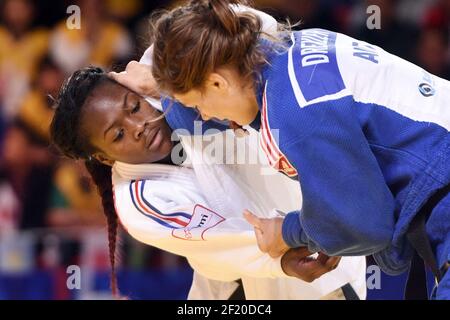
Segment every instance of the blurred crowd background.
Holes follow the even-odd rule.
[[[52,116],[52,97],[56,97],[63,80],[75,70],[88,65],[100,66],[108,70],[122,70],[131,59],[138,59],[149,44],[149,16],[156,9],[173,6],[183,1],[155,0],[74,0],[68,1],[34,0],[0,0],[0,299],[83,299],[109,297],[108,283],[109,267],[106,229],[99,198],[82,164],[62,158],[49,143],[49,126]],[[450,23],[450,0],[255,0],[256,6],[282,20],[289,18],[291,22],[301,21],[299,28],[320,27],[344,33],[380,46],[392,53],[418,64],[433,74],[450,79],[449,29]],[[185,299],[191,282],[191,271],[185,260],[137,242],[122,231],[120,235],[119,253],[121,266],[119,284],[122,292],[132,298]],[[68,290],[66,284],[68,265],[80,265],[82,272],[82,290]],[[381,8],[381,30],[369,30],[366,25],[367,16],[366,9],[373,3]],[[73,3],[81,8],[81,29],[68,30],[66,22],[70,15],[65,11]],[[390,293],[402,291],[391,278],[389,286]],[[378,292],[368,296],[380,297]]]

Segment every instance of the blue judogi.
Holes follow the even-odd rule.
[[[380,48],[343,35],[319,29],[310,29],[293,33],[291,38],[287,43],[290,49],[269,55],[270,64],[262,71],[262,81],[257,91],[261,114],[258,124],[263,140],[262,147],[273,167],[300,181],[303,198],[303,208],[287,215],[283,224],[283,237],[290,247],[308,246],[310,250],[338,256],[355,255],[372,255],[386,273],[400,274],[409,268],[413,250],[405,236],[411,221],[426,201],[439,189],[450,184],[450,82],[437,77],[410,63],[386,52]],[[434,209],[427,223],[427,233],[440,268],[450,261],[450,195],[447,195]],[[175,103],[166,117],[172,128],[191,128],[193,119],[197,118],[196,112]],[[450,277],[447,271],[437,291],[437,299],[450,299]]]

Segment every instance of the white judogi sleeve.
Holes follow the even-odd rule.
[[[196,271],[211,279],[226,281],[238,279],[245,276],[273,278],[278,277],[289,277],[281,270],[280,259],[273,259],[259,251],[254,234],[253,229],[240,214],[236,216],[225,216],[210,209],[207,203],[199,193],[195,178],[191,169],[167,165],[142,165],[153,168],[154,172],[147,172],[146,180],[131,180],[126,177],[128,173],[123,168],[129,165],[116,163],[113,170],[113,178],[115,205],[121,223],[131,236],[142,242],[175,254],[185,256]],[[129,166],[135,169],[140,165]]]

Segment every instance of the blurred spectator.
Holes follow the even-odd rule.
[[[1,112],[0,113],[0,150],[2,149],[3,141],[4,136],[6,128],[6,124],[3,116]],[[1,99],[0,101],[0,110],[2,110]],[[1,158],[1,153],[0,156]]]
[[[355,14],[359,17],[365,17],[361,24],[355,29],[353,36],[359,39],[381,47],[391,53],[411,61],[414,57],[414,49],[417,38],[418,32],[416,27],[404,21],[400,21],[396,14],[396,0],[365,0],[365,6],[359,7]],[[370,16],[366,14],[367,6],[375,5],[380,8],[380,15],[381,29],[369,29],[366,24],[366,19]]]
[[[19,218],[20,207],[20,203],[18,198],[12,187],[4,175],[4,173],[0,172],[0,238],[6,234],[10,234],[17,231]]]
[[[450,22],[450,0],[439,0],[436,4],[430,7],[425,13],[423,19],[423,27],[428,28],[432,28],[448,30]]]
[[[50,46],[52,57],[65,72],[70,73],[77,69],[85,66],[91,64],[107,68],[117,60],[124,60],[130,56],[132,49],[132,42],[127,30],[120,25],[108,19],[104,1],[98,0],[79,0],[74,2],[81,8],[81,29],[71,29],[67,28],[65,20],[58,24],[51,37]]]
[[[49,128],[51,120],[53,116],[52,101],[51,97],[57,97],[59,89],[64,81],[64,75],[61,69],[47,56],[40,64],[37,76],[32,89],[27,94],[20,104],[19,112],[18,116],[31,128],[32,128],[34,133],[47,142],[49,139]]]
[[[52,227],[105,226],[105,220],[101,204],[101,200],[94,185],[90,182],[89,175],[82,163],[67,160],[61,162],[55,173],[50,201],[49,210],[46,220],[47,224]]]
[[[398,3],[397,17],[402,21],[406,21],[411,24],[416,25],[420,27],[423,21],[424,13],[439,0],[419,0],[421,1],[413,0],[396,0],[400,3]]]
[[[53,169],[52,158],[45,143],[43,143],[19,118],[7,130],[4,141],[2,153],[2,160],[0,164],[0,171],[4,177],[4,181],[8,181],[21,203],[21,208],[18,225],[20,229],[40,228],[45,226],[45,215],[47,211],[51,187],[51,181]]]
[[[450,65],[448,59],[448,53],[449,49],[448,44],[449,40],[446,32],[443,29],[430,28],[422,30],[417,46],[417,59],[416,63],[428,71],[440,77],[450,80]]]
[[[310,28],[321,28],[334,30],[339,29],[339,27],[335,19],[329,6],[324,1],[310,0],[257,0],[256,2],[257,7],[273,15],[278,19],[282,21],[289,17],[291,23],[296,23],[300,21],[301,23],[299,27],[303,29]],[[341,7],[342,1],[335,1],[333,8]]]
[[[35,75],[36,67],[41,58],[46,54],[48,47],[48,31],[38,28],[33,28],[33,21],[35,13],[35,9],[32,0],[4,0],[0,5],[1,20],[0,31],[0,101],[3,106],[2,112],[8,119],[12,119],[17,111],[18,103],[22,96],[26,93],[29,83]]]
[[[139,59],[147,48],[150,46],[150,18],[154,10],[168,8],[172,6],[186,2],[185,0],[155,0],[151,1],[143,1],[143,10],[136,16],[132,20],[131,29],[134,36],[135,34],[136,49],[134,55],[134,59],[139,60]]]
[[[126,1],[120,0],[106,0],[105,3],[106,9],[110,18],[116,22],[120,24],[129,28],[133,26],[131,26],[135,17],[142,13],[144,8],[144,4],[142,0],[130,0]]]

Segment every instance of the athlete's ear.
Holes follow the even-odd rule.
[[[114,161],[110,159],[103,154],[99,152],[98,152],[94,154],[93,153],[92,158],[93,158],[105,165],[107,165],[112,167],[114,163]]]
[[[213,90],[217,92],[217,91],[222,92],[228,89],[230,85],[229,81],[225,76],[220,73],[216,72],[211,72],[207,78],[206,84],[208,88]]]

